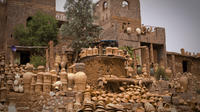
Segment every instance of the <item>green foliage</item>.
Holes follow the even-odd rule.
[[[197,92],[196,93],[200,95],[200,89],[199,89],[195,91]]]
[[[93,23],[94,21],[93,10],[92,5],[92,0],[67,0],[65,4],[66,13],[66,17],[67,21],[66,23],[62,25],[61,32],[62,30],[62,35],[67,38],[68,37],[72,37],[73,39],[71,46],[75,51],[79,51],[84,47],[88,47],[89,45],[89,43],[91,43],[99,39],[99,35],[102,29],[98,25],[94,25]]]
[[[121,47],[120,49],[126,51],[127,51],[127,53],[131,56],[129,57],[134,58],[133,49],[132,47],[128,46],[123,46],[125,47]]]
[[[46,62],[46,61],[45,57],[37,55],[32,55],[30,59],[30,63],[34,65],[34,67],[37,67],[41,65],[45,66]]]
[[[49,15],[44,13],[38,12],[32,17],[32,19],[26,22],[28,22],[26,26],[26,27],[22,24],[18,25],[15,29],[14,36],[18,41],[20,45],[27,46],[46,46],[50,40],[53,40],[56,44],[57,42],[57,37],[58,31],[57,22],[55,18],[55,17]]]
[[[157,71],[155,73],[155,77],[158,81],[160,78],[161,76],[163,80],[168,80],[168,78],[166,74],[165,69],[161,67],[158,67]]]

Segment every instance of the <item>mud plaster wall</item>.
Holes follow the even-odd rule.
[[[188,63],[188,67],[187,65],[188,69],[188,72],[191,72],[193,74],[200,75],[200,65],[199,67],[200,63],[200,59],[199,58],[189,57],[176,55],[175,58],[175,67],[176,73],[181,72],[182,74],[183,70],[183,61],[187,61]],[[167,58],[168,67],[171,67],[172,69],[172,61],[171,54],[170,56],[168,53]]]
[[[48,0],[48,2],[45,0],[7,0],[5,7],[6,11],[5,9],[4,11],[0,10],[1,14],[2,12],[6,14],[6,19],[2,21],[5,23],[5,29],[2,34],[0,31],[0,40],[1,40],[7,45],[6,50],[6,59],[8,62],[11,58],[11,50],[8,48],[7,47],[15,44],[16,46],[17,42],[14,38],[14,31],[15,27],[19,24],[23,24],[26,25],[27,18],[31,17],[32,16],[37,12],[40,11],[45,12],[53,16],[54,14],[55,16],[55,0]],[[1,35],[4,33],[4,34],[2,37]],[[0,7],[1,9],[2,7],[2,6]],[[6,42],[8,43],[5,43]]]
[[[4,49],[4,44],[5,40],[4,36],[6,25],[6,3],[1,3],[0,1],[0,50]]]
[[[81,60],[81,62],[85,63],[85,71],[88,77],[88,80],[87,80],[89,84],[95,84],[97,83],[97,79],[102,76],[105,75],[115,75],[119,77],[124,77],[126,75],[124,63],[125,60],[119,58],[99,57],[89,57],[86,59]]]

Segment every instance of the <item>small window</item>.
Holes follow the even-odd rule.
[[[128,2],[124,0],[122,3],[122,7],[128,7],[129,3]]]
[[[103,3],[103,8],[104,10],[108,8],[108,3],[106,2]]]

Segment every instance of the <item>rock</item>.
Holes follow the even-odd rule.
[[[3,111],[5,107],[3,107],[5,106],[0,103],[0,111]]]
[[[135,112],[145,112],[145,109],[142,107],[138,107],[140,108],[137,108]]]
[[[144,105],[146,112],[150,112],[155,111],[155,107],[151,104],[149,102],[145,102],[147,103],[144,103]]]

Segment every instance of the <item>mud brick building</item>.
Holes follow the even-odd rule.
[[[129,46],[135,48],[137,48],[141,46],[148,46],[150,50],[151,54],[150,52],[151,63],[158,63],[163,65],[166,66],[166,47],[165,30],[164,28],[156,27],[155,26],[154,30],[149,33],[147,33],[143,35],[138,35],[136,31],[137,28],[141,28],[142,26],[141,22],[140,5],[140,1],[138,0],[100,0],[96,5],[96,7],[95,14],[98,18],[95,23],[98,24],[103,27],[104,30],[101,36],[103,38],[101,39],[110,40],[117,40],[119,44],[119,47],[124,46]],[[141,56],[142,61],[145,57],[144,53],[140,50],[136,52],[138,56]],[[129,28],[129,32],[128,33],[127,28]]]
[[[64,18],[62,13],[58,12],[57,13],[55,9],[56,7],[56,1],[54,0],[1,0],[0,3],[0,49],[6,51],[6,60],[8,60],[12,61],[14,56],[23,56],[21,57],[22,59],[24,55],[27,59],[30,54],[29,50],[23,48],[19,48],[17,49],[17,53],[13,54],[10,47],[13,45],[17,45],[17,43],[13,35],[15,27],[19,24],[23,24],[26,25],[26,24],[32,17],[36,12],[41,11],[39,12],[44,12],[56,17],[58,21],[64,21],[65,18]]]

